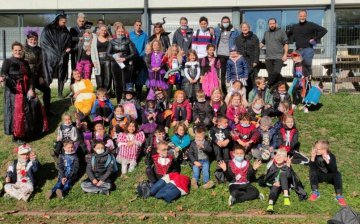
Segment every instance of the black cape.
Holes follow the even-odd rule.
[[[64,16],[60,15],[55,18],[53,22],[45,26],[41,34],[40,42],[43,54],[43,63],[45,80],[50,84],[52,81],[56,67],[59,66],[59,71],[58,78],[63,80],[67,77],[62,77],[67,74],[68,56],[68,53],[66,53],[66,49],[71,47],[71,36],[69,31],[66,26],[62,28],[58,24],[59,20]]]

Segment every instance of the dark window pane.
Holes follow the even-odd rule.
[[[17,27],[18,25],[18,15],[0,15],[0,27]]]
[[[30,26],[28,27],[43,27],[48,24],[52,22],[56,17],[56,14],[25,14],[23,18],[25,19],[23,21],[24,27]]]

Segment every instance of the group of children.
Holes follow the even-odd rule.
[[[63,114],[52,153],[59,171],[57,184],[45,195],[49,199],[54,196],[62,199],[66,195],[77,180],[83,168],[89,177],[80,184],[84,192],[109,195],[114,186],[114,182],[120,173],[120,178],[127,179],[142,157],[146,158],[146,175],[149,181],[148,195],[170,202],[190,192],[188,187],[208,189],[215,187],[215,182],[211,180],[210,165],[214,161],[217,167],[215,175],[218,184],[229,182],[229,205],[264,197],[251,183],[258,180],[260,185],[270,187],[267,211],[273,212],[273,206],[280,194],[284,193],[284,205],[290,205],[289,191],[292,187],[302,201],[308,198],[301,182],[292,168],[293,164],[309,165],[312,192],[309,200],[314,201],[319,198],[318,183],[325,181],[334,184],[339,204],[346,205],[342,192],[341,175],[337,169],[335,156],[330,152],[328,142],[323,140],[315,142],[310,159],[300,153],[299,133],[293,116],[294,108],[302,101],[295,97],[303,97],[303,81],[308,77],[295,68],[297,80],[290,93],[287,82],[281,81],[272,89],[267,88],[265,78],[259,77],[255,80],[256,86],[247,94],[245,87],[247,82],[247,65],[235,48],[231,48],[230,58],[227,64],[227,81],[229,85],[227,96],[223,96],[218,79],[219,60],[214,56],[215,47],[211,43],[207,47],[208,56],[198,62],[196,52],[191,50],[187,55],[187,62],[183,63],[183,55],[178,46],[172,45],[166,54],[161,52],[161,43],[155,40],[148,46],[146,59],[149,70],[149,92],[146,101],[141,105],[131,84],[127,85],[121,102],[115,107],[107,97],[105,89],[97,89],[95,98],[89,80],[83,80],[77,70],[73,70],[74,83],[72,87],[76,122],[72,121],[71,115],[67,113]],[[33,190],[34,182],[34,173],[38,170],[39,163],[29,145],[18,146],[18,158],[8,169],[5,188],[6,194],[27,201]],[[256,178],[256,172],[262,163],[267,163],[266,175]],[[184,165],[189,165],[192,170],[192,179],[180,173]],[[171,97],[173,84],[177,86],[173,99]]]

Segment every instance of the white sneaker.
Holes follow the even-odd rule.
[[[304,107],[303,111],[304,109],[304,113],[309,113],[309,111],[307,107]]]
[[[265,198],[264,194],[260,193],[259,196],[259,198],[262,202]]]
[[[228,205],[231,206],[234,204],[234,199],[230,194],[228,201]]]

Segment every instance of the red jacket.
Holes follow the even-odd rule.
[[[249,127],[242,127],[241,124],[237,124],[239,125],[236,125],[235,129],[237,133],[237,135],[233,136],[233,138],[236,142],[239,139],[244,142],[247,142],[251,140],[255,143],[259,143],[258,142],[260,139],[260,135],[256,128],[256,126],[252,124],[251,123]]]
[[[246,113],[246,108],[245,108],[241,106],[235,109],[233,106],[228,106],[227,109],[226,116],[229,120],[234,121],[235,121],[235,116],[239,116],[237,117],[240,118],[240,116]]]
[[[174,173],[169,173],[169,177],[170,179],[175,185],[182,193],[182,196],[185,192],[185,194],[189,193],[190,178],[186,176],[176,172],[172,172]]]
[[[181,103],[174,102],[172,105],[173,120],[175,120],[175,116],[176,110],[177,107],[181,107],[186,109],[186,120],[190,122],[191,121],[192,113],[192,109],[190,101],[186,99],[187,100],[185,100]]]

